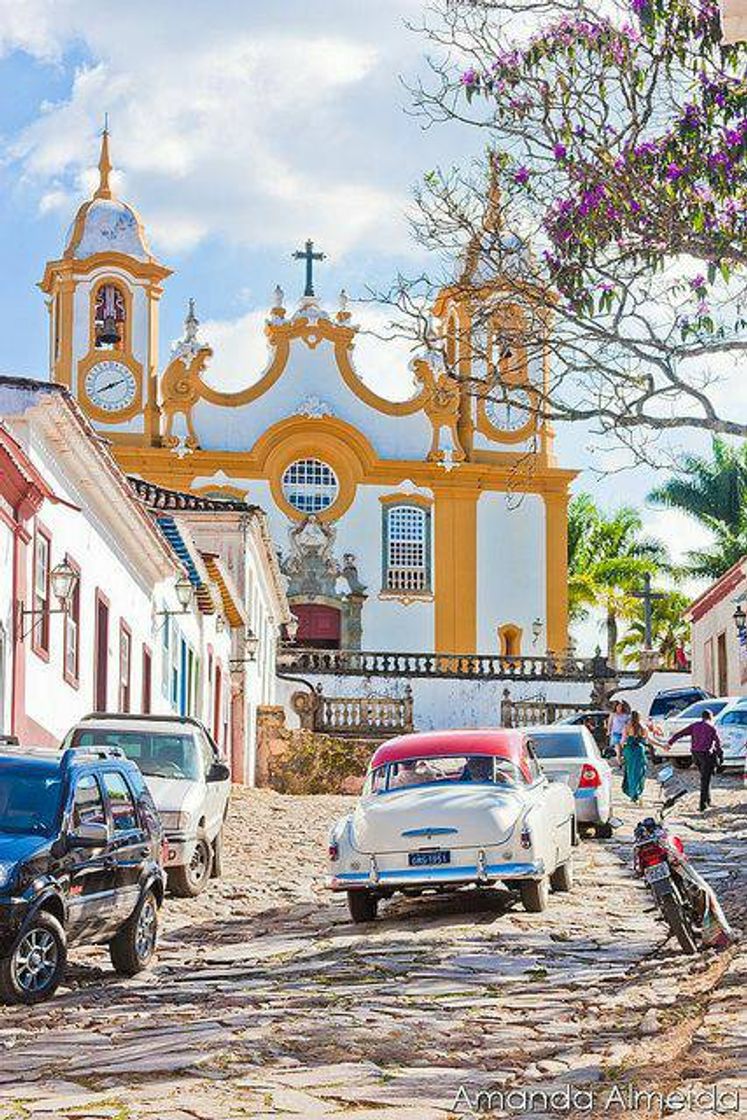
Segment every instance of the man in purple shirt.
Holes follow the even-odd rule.
[[[700,811],[704,811],[711,804],[710,787],[713,772],[724,758],[718,733],[712,723],[713,717],[712,712],[707,709],[702,712],[701,719],[687,726],[676,733],[668,740],[670,745],[680,738],[691,737],[691,753],[700,773]]]

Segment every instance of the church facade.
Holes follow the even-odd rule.
[[[165,368],[158,368],[158,305],[171,272],[151,255],[139,216],[111,192],[108,135],[103,136],[98,190],[78,210],[61,257],[48,263],[40,286],[48,299],[51,378],[67,386],[113,450],[124,471],[159,485],[210,496],[239,497],[264,508],[288,583],[288,597],[297,621],[296,641],[318,647],[410,652],[540,654],[567,649],[567,490],[576,473],[556,465],[552,432],[534,407],[550,376],[547,346],[499,348],[503,323],[492,325],[479,358],[472,321],[483,294],[478,281],[443,289],[432,311],[441,345],[412,361],[413,392],[408,400],[393,401],[375,392],[355,366],[356,327],[344,293],[334,311],[326,309],[314,293],[312,268],[317,257],[310,242],[302,254],[307,268],[305,292],[296,303],[277,290],[265,324],[269,358],[264,370],[248,371],[244,388],[226,393],[210,385],[206,374],[213,351],[199,337],[193,307]],[[525,314],[519,302],[508,310],[516,320]],[[510,401],[499,390],[509,384]]]

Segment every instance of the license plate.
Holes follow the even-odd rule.
[[[451,860],[451,853],[448,851],[430,851],[426,852],[418,852],[410,853],[408,858],[410,866],[424,866],[450,864]]]
[[[647,883],[651,883],[665,879],[670,878],[670,870],[667,863],[664,862],[654,865],[645,869],[644,876]]]

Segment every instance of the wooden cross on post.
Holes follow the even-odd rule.
[[[652,610],[654,600],[662,599],[666,598],[666,592],[654,592],[651,585],[652,579],[650,572],[645,572],[643,579],[643,590],[630,592],[633,597],[643,600],[644,616],[644,645],[646,650],[651,650],[652,646]]]
[[[299,260],[304,260],[306,264],[306,279],[304,297],[314,297],[313,278],[313,265],[314,261],[321,261],[327,258],[323,252],[314,252],[314,244],[312,240],[308,239],[305,244],[305,250],[298,250],[293,253],[293,258]]]

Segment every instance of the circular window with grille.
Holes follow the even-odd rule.
[[[339,485],[337,477],[331,467],[320,460],[312,458],[296,460],[288,466],[282,476],[282,492],[287,502],[300,512],[307,515],[318,513],[327,509],[333,504],[339,494]]]

